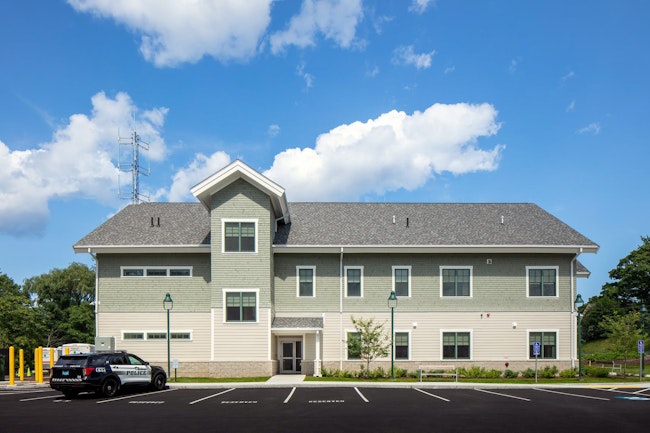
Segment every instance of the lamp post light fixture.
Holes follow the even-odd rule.
[[[167,357],[168,377],[171,377],[171,368],[170,345],[170,312],[173,308],[173,300],[171,297],[170,293],[167,293],[163,302],[163,306],[166,311],[167,315]]]
[[[391,310],[391,379],[395,380],[394,367],[394,310],[397,306],[398,300],[394,289],[390,294],[388,300],[388,306]]]
[[[579,366],[578,364],[579,381],[583,381],[582,372],[581,349],[581,342],[582,338],[581,331],[581,314],[578,308],[585,303],[584,302],[580,294],[578,294],[574,302],[577,315],[577,323],[578,329],[577,342],[578,356]]]
[[[644,349],[641,354],[640,371],[640,381],[644,376],[645,353],[645,316],[647,312],[647,309],[644,303],[640,306],[642,334],[641,337],[643,348]]]

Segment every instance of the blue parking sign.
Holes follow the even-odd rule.
[[[638,352],[639,354],[643,354],[645,352],[644,349],[644,340],[638,340]]]
[[[541,352],[541,343],[539,342],[534,342],[533,345],[533,355],[535,356],[539,356]]]

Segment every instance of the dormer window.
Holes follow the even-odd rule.
[[[256,252],[257,244],[256,240],[257,238],[257,232],[256,221],[248,220],[243,220],[239,221],[224,221],[223,230],[224,235],[223,242],[223,252]]]

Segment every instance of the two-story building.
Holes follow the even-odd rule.
[[[541,343],[540,362],[570,368],[577,360],[575,299],[577,278],[590,274],[578,261],[579,254],[597,252],[599,246],[533,203],[288,203],[284,188],[238,160],[191,188],[199,203],[141,203],[127,206],[74,245],[75,252],[92,254],[96,262],[96,309],[97,337],[114,337],[117,348],[133,351],[153,361],[167,360],[167,324],[163,301],[167,292],[171,294],[170,333],[172,358],[179,361],[179,373],[188,376],[258,376],[285,373],[320,374],[321,367],[357,371],[361,363],[348,352],[346,341],[354,331],[350,317],[375,318],[389,333],[391,312],[386,301],[393,290],[399,300],[394,312],[394,365],[414,371],[419,364],[444,363],[502,369],[507,361],[511,369],[522,370],[534,364],[533,344]],[[390,357],[372,365],[389,367]]]

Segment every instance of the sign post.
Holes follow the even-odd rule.
[[[644,346],[644,340],[638,340],[638,352],[640,356],[639,373],[639,380],[642,381],[643,379],[643,367],[642,369],[644,358],[644,351],[645,353]]]
[[[538,358],[541,352],[541,343],[539,342],[534,342],[533,345],[533,354],[535,357],[535,381],[537,384],[538,380]]]

